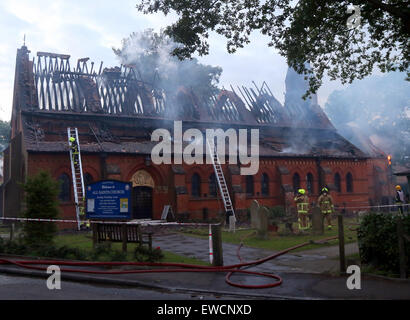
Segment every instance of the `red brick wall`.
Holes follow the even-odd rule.
[[[153,191],[153,219],[159,219],[164,205],[171,204],[177,213],[187,213],[191,219],[203,219],[204,208],[208,209],[208,218],[214,218],[224,211],[223,203],[221,197],[210,197],[209,192],[209,177],[213,172],[213,167],[209,165],[182,165],[184,172],[176,174],[172,171],[170,165],[159,165],[151,164],[147,166],[145,162],[145,155],[111,154],[106,157],[106,165],[119,167],[119,173],[107,173],[107,178],[130,181],[133,174],[138,170],[143,169],[150,173],[156,186]],[[319,178],[318,167],[315,159],[261,159],[258,173],[254,177],[254,197],[246,196],[246,176],[231,175],[227,165],[223,166],[226,179],[232,182],[229,186],[235,209],[245,212],[255,198],[260,204],[268,206],[284,205],[284,195],[282,185],[287,184],[292,185],[292,178],[295,173],[299,174],[301,182],[301,187],[307,189],[306,177],[309,172],[313,174],[314,180],[314,193],[310,195],[310,202],[316,202],[319,194]],[[325,160],[321,159],[321,166],[330,169],[324,176],[326,185],[332,185],[334,181],[334,174],[339,172],[341,179],[341,192],[331,191],[337,205],[342,206],[365,206],[369,204],[369,199],[375,198],[375,190],[378,190],[378,195],[389,195],[389,187],[386,161],[382,159],[358,160]],[[66,173],[71,179],[71,171],[68,151],[67,154],[29,154],[28,163],[28,174],[32,175],[41,169],[47,169],[57,179],[62,173]],[[95,182],[101,179],[101,165],[99,156],[95,154],[88,154],[82,153],[83,172],[90,174]],[[191,196],[191,178],[194,173],[198,173],[201,179],[201,197],[197,198]],[[75,218],[75,209],[73,199],[69,203],[61,203],[62,218]],[[261,181],[263,172],[269,176],[269,195],[264,197],[261,193]],[[349,171],[353,177],[353,193],[346,192],[346,175]],[[376,185],[373,172],[375,166],[380,167],[378,180],[387,181],[382,186]],[[186,188],[187,193],[175,195],[178,187]],[[242,190],[232,193],[232,185],[240,185]],[[281,174],[278,169],[279,166],[286,167],[289,173]],[[71,187],[71,200],[74,196]]]

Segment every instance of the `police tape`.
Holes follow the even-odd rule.
[[[393,207],[397,207],[410,206],[410,204],[395,204],[393,205],[382,205],[364,206],[346,207],[339,207],[341,206],[336,207],[337,210],[352,209],[369,208],[378,208]]]
[[[133,221],[105,221],[89,220],[89,224],[120,224],[135,225],[137,224],[143,226],[156,226],[160,225],[173,226],[202,226],[219,225],[214,223],[195,223],[173,222],[165,222],[162,220],[155,220]],[[22,221],[43,222],[71,223],[78,223],[78,220],[56,219],[30,218],[3,217],[0,217],[0,220]],[[80,220],[81,223],[85,220]]]
[[[122,224],[133,225],[137,224],[143,226],[156,226],[160,225],[173,226],[204,226],[219,225],[216,223],[197,223],[175,222],[164,222],[164,220],[151,220],[143,219],[145,220],[123,221],[111,221],[89,220],[89,224]],[[56,219],[32,218],[3,217],[0,217],[0,220],[24,221],[41,222],[46,222],[69,223],[78,223],[78,220]],[[395,207],[399,207],[410,206],[410,204],[397,204],[393,205],[384,205],[366,206],[344,207],[336,207],[335,210],[358,209],[378,208]],[[84,220],[80,220],[81,223]]]

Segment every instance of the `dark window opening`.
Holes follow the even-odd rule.
[[[64,173],[60,175],[58,179],[60,182],[60,192],[58,197],[60,201],[64,202],[68,202],[71,200],[70,183],[70,179],[68,175]]]
[[[295,173],[293,176],[293,185],[294,193],[297,193],[300,188],[300,177],[298,173]]]
[[[341,178],[339,173],[336,173],[334,176],[334,184],[337,192],[341,192]]]
[[[194,197],[200,197],[201,193],[200,178],[199,174],[195,173],[192,175],[191,182],[191,195]]]
[[[306,177],[307,183],[307,189],[309,194],[313,194],[314,192],[314,182],[313,175],[312,173],[308,173]]]
[[[267,174],[265,173],[263,173],[262,178],[261,192],[263,196],[268,196],[269,194],[269,178]]]
[[[246,194],[249,195],[254,195],[254,185],[253,176],[249,175],[247,175],[246,178]]]
[[[350,172],[346,174],[346,191],[350,193],[353,192],[353,178],[351,173]]]
[[[217,195],[217,184],[216,177],[214,173],[212,173],[209,177],[209,193],[210,197],[216,197]]]
[[[84,184],[87,185],[93,183],[94,180],[91,174],[87,173],[85,173],[84,178]]]

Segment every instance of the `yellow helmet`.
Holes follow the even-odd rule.
[[[329,189],[328,191],[328,188],[324,187],[324,189],[323,187],[321,191],[324,193],[324,192],[328,193]]]
[[[396,185],[395,188],[397,190],[401,190],[401,186],[400,185]]]
[[[74,137],[70,137],[69,140],[70,142],[74,142],[75,140],[75,138]]]
[[[300,189],[299,188],[298,193],[303,194],[305,194],[305,190],[304,189]]]

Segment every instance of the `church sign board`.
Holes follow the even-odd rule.
[[[129,182],[124,182],[113,180],[103,180],[87,185],[86,188],[86,215],[87,219],[131,219],[131,204],[132,184]]]

